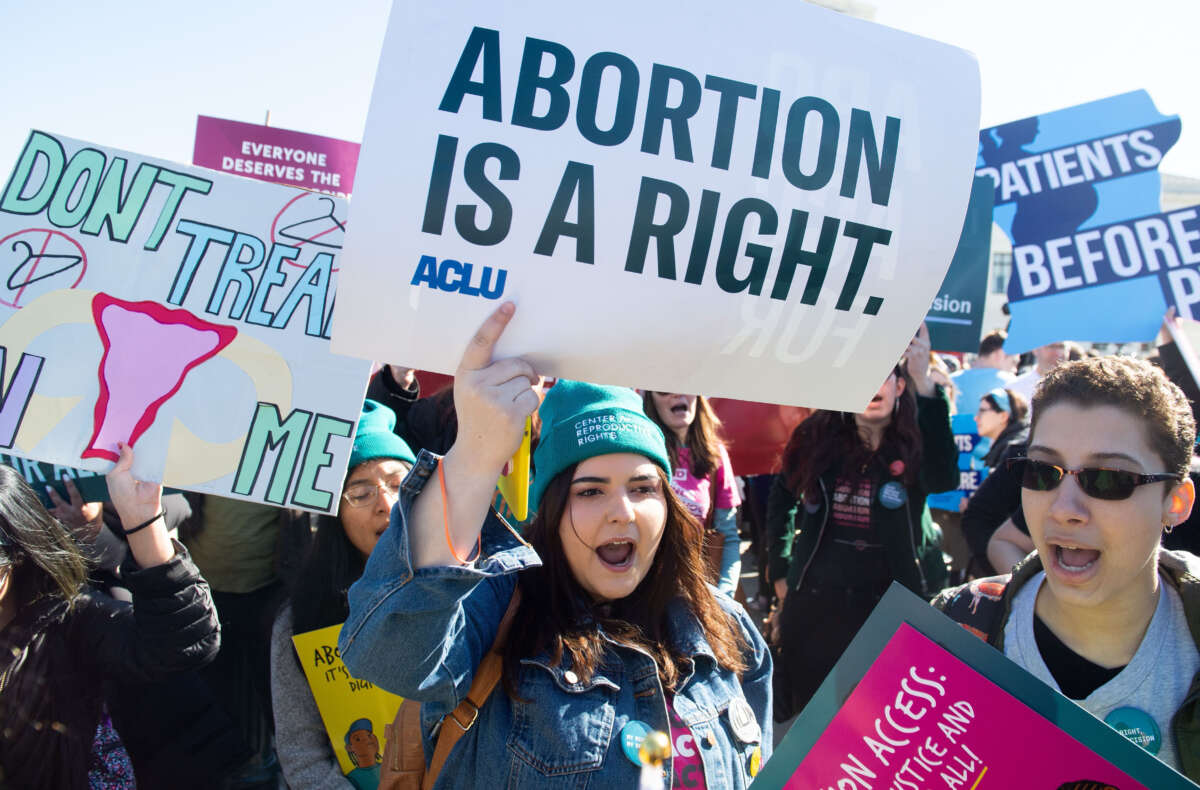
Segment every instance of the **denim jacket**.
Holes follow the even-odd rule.
[[[407,516],[415,498],[436,468],[437,457],[424,450],[406,481],[388,526],[349,595],[350,615],[340,635],[340,653],[351,673],[397,694],[421,701],[425,756],[432,756],[436,724],[466,696],[478,664],[490,647],[521,570],[541,564],[536,552],[492,513],[483,526],[481,556],[469,566],[413,569],[407,532]],[[496,788],[636,788],[640,770],[624,755],[620,736],[624,725],[637,720],[653,730],[669,732],[667,705],[654,660],[640,650],[614,643],[588,683],[581,682],[566,662],[554,663],[544,654],[525,658],[517,692],[524,701],[513,700],[498,686],[481,709],[474,727],[458,742],[438,780],[436,788],[488,786]],[[718,665],[698,621],[681,601],[669,611],[668,632],[675,645],[693,660],[673,698],[674,710],[692,730],[709,788],[746,788],[751,781],[750,764],[757,748],[764,763],[771,752],[771,658],[763,640],[742,607],[720,593],[716,599],[737,622],[748,646],[744,657],[748,666],[741,680]],[[740,738],[729,720],[731,702],[748,703],[757,721],[753,737]],[[669,773],[663,787],[673,786]],[[744,724],[736,730],[748,737]]]

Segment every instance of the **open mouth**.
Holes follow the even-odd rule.
[[[623,571],[629,568],[633,563],[636,548],[636,544],[632,540],[622,538],[610,541],[596,548],[596,553],[603,564],[608,568],[615,571]]]
[[[1068,574],[1082,574],[1088,572],[1096,566],[1101,554],[1100,550],[1079,547],[1072,545],[1054,544],[1055,562],[1061,570]]]
[[[681,403],[675,405],[671,407],[670,411],[675,414],[683,415],[687,413],[688,407],[686,403]]]

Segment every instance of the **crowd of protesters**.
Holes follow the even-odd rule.
[[[391,722],[360,720],[344,738],[355,769],[343,772],[292,644],[292,636],[343,623],[340,652],[353,675],[420,703],[418,760],[433,762],[438,787],[568,787],[587,781],[637,787],[641,757],[621,745],[652,730],[670,734],[675,787],[746,788],[892,582],[900,582],[1101,719],[1120,706],[1137,705],[1162,731],[1156,757],[1200,780],[1200,687],[1200,564],[1193,525],[1196,386],[1171,343],[1159,348],[1157,363],[1088,354],[1068,342],[1038,347],[1023,370],[994,331],[966,361],[932,352],[924,327],[861,413],[816,411],[798,426],[780,454],[778,474],[746,484],[730,460],[730,438],[704,396],[542,380],[524,359],[493,360],[490,352],[516,309],[505,304],[477,331],[450,386],[424,394],[413,370],[383,364],[369,382],[338,510],[324,517],[208,495],[171,495],[130,475],[133,450],[125,446],[107,479],[110,502],[84,502],[71,484],[46,507],[20,475],[0,465],[0,786],[24,788],[374,788],[380,781],[380,741]],[[930,510],[926,496],[959,486],[959,452],[950,423],[953,414],[974,414],[986,478],[958,512]],[[529,517],[518,521],[496,487],[529,419],[534,427]],[[606,426],[581,443],[575,433],[586,423]]]

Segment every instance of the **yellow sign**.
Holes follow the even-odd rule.
[[[336,644],[342,625],[336,625],[293,636],[293,642],[327,732],[343,771],[358,790],[373,790],[378,786],[379,769],[385,744],[385,726],[390,725],[394,719],[402,698],[350,675],[341,658]]]
[[[528,516],[528,496],[530,477],[531,433],[531,418],[526,418],[522,442],[509,465],[509,472],[501,477],[498,483],[498,488],[518,522],[524,522]]]

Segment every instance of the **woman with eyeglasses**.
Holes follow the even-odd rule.
[[[1005,456],[1009,446],[1026,441],[1028,429],[1026,418],[1028,411],[1027,403],[1021,394],[1001,388],[997,388],[990,391],[981,398],[975,417],[978,434],[991,440],[991,445],[983,460],[984,465],[990,470],[995,468]]]
[[[357,788],[342,772],[293,645],[292,636],[343,623],[348,615],[347,590],[362,574],[367,559],[387,527],[391,508],[398,498],[400,486],[416,458],[407,444],[394,434],[395,412],[370,398],[363,403],[337,517],[318,515],[312,544],[289,601],[276,616],[271,643],[271,683],[278,758],[287,783],[292,790],[311,788]],[[356,766],[355,772],[374,773],[377,783],[378,767],[373,764]]]
[[[941,537],[926,506],[926,494],[954,488],[958,482],[958,453],[951,428],[948,397],[929,377],[929,334],[924,326],[906,351],[904,363],[895,366],[863,412],[856,414],[821,410],[804,420],[795,430],[783,453],[781,473],[771,487],[767,512],[771,576],[781,605],[771,620],[772,637],[778,648],[775,678],[775,720],[784,722],[802,710],[893,580],[929,599],[947,583],[947,568],[941,552]]]
[[[1188,474],[1197,429],[1186,396],[1155,367],[1131,358],[1105,357],[1066,363],[1045,376],[1034,394],[1032,427],[1026,458],[1009,461],[1022,486],[1022,509],[1036,551],[1005,575],[975,581],[942,593],[933,603],[1018,664],[1192,780],[1200,778],[1200,578],[1200,559],[1190,553],[1162,550],[1160,537],[1188,518],[1196,493]]]

